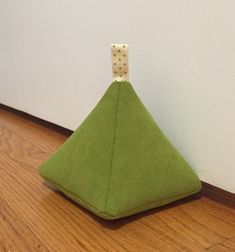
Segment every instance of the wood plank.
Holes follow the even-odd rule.
[[[235,238],[229,238],[231,239],[227,239],[223,242],[217,245],[213,246],[209,249],[209,251],[214,252],[234,252],[235,250]]]
[[[53,129],[43,127],[43,126],[27,120],[11,113],[6,111],[0,107],[0,126],[12,132],[16,135],[22,139],[27,140],[34,143],[41,149],[50,153],[54,152],[67,138],[65,135],[59,133],[52,130]]]
[[[222,204],[218,204],[218,203],[212,200],[205,197],[202,197],[200,200],[200,204],[196,204],[196,201],[195,204],[192,202],[192,206],[196,205],[197,208],[204,212],[208,213],[221,220],[234,226],[235,226],[235,209],[232,208]]]
[[[0,251],[49,251],[38,238],[22,220],[10,206],[4,201],[0,197],[0,225],[1,229],[0,236]]]
[[[235,234],[235,226],[231,223],[220,218],[215,217],[214,215],[206,211],[203,211],[196,206],[200,204],[200,200],[197,205],[195,204],[185,205],[184,207],[185,215],[188,215],[207,230],[207,232],[211,232],[210,231],[214,233],[214,237],[218,236],[223,238],[230,238],[234,236]],[[234,221],[234,214],[231,218],[232,221]]]

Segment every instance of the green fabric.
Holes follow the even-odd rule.
[[[201,187],[200,181],[195,173],[188,164],[166,138],[140,100],[129,82],[125,81],[117,81],[112,83],[98,104],[82,124],[63,145],[59,148],[57,152],[41,165],[40,174],[70,198],[96,214],[106,219],[114,219],[126,216],[152,208],[157,207],[198,192]]]

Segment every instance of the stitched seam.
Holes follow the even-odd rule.
[[[118,115],[119,105],[120,93],[121,85],[122,84],[118,83],[118,91],[117,102],[115,111],[116,115],[115,118],[115,122],[113,138],[113,144],[111,158],[111,165],[109,177],[108,182],[108,186],[106,198],[105,203],[104,211],[106,214],[107,210],[107,206],[110,190],[111,180],[113,169],[113,160],[115,147],[116,135],[117,127]]]
[[[148,207],[148,205],[151,205],[156,202],[157,203],[161,201],[152,201],[134,208],[124,211],[121,212],[117,215],[108,214],[108,213],[100,211],[100,210],[91,204],[86,201],[81,197],[72,192],[71,192],[58,184],[49,179],[45,179],[52,184],[69,197],[68,193],[69,194],[77,200],[73,200],[77,203],[88,209],[91,208],[90,211],[95,210],[97,214],[100,214],[104,216],[113,217],[118,217],[132,212],[142,207]],[[177,199],[173,201],[175,201],[192,195],[200,191],[200,188],[199,190],[193,191],[186,194],[182,194],[174,196],[175,197],[169,197],[162,200],[166,200]],[[162,207],[160,206],[156,207],[153,208],[155,208]],[[83,202],[86,206],[82,205]],[[144,211],[146,211],[145,210],[141,210]],[[167,204],[169,204],[168,202]],[[145,209],[147,210],[149,209]]]

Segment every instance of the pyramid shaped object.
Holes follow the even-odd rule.
[[[81,125],[59,149],[59,150],[40,166],[40,174],[66,195],[84,207],[101,217],[108,219],[114,219],[119,218],[164,205],[176,200],[198,192],[201,187],[200,181],[195,173],[188,164],[166,138],[140,100],[129,82],[125,81],[113,81],[101,100]]]

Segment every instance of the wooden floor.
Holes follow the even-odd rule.
[[[48,186],[38,174],[38,167],[42,161],[48,158],[66,139],[64,135],[53,130],[21,117],[3,109],[0,109],[0,251],[9,251],[13,252],[26,251],[61,251],[65,252],[80,251],[141,251],[145,252],[152,251],[162,251],[166,252],[177,251],[235,251],[235,210],[202,196],[196,196],[157,210],[153,210],[130,217],[115,221],[105,221],[91,214]]]

